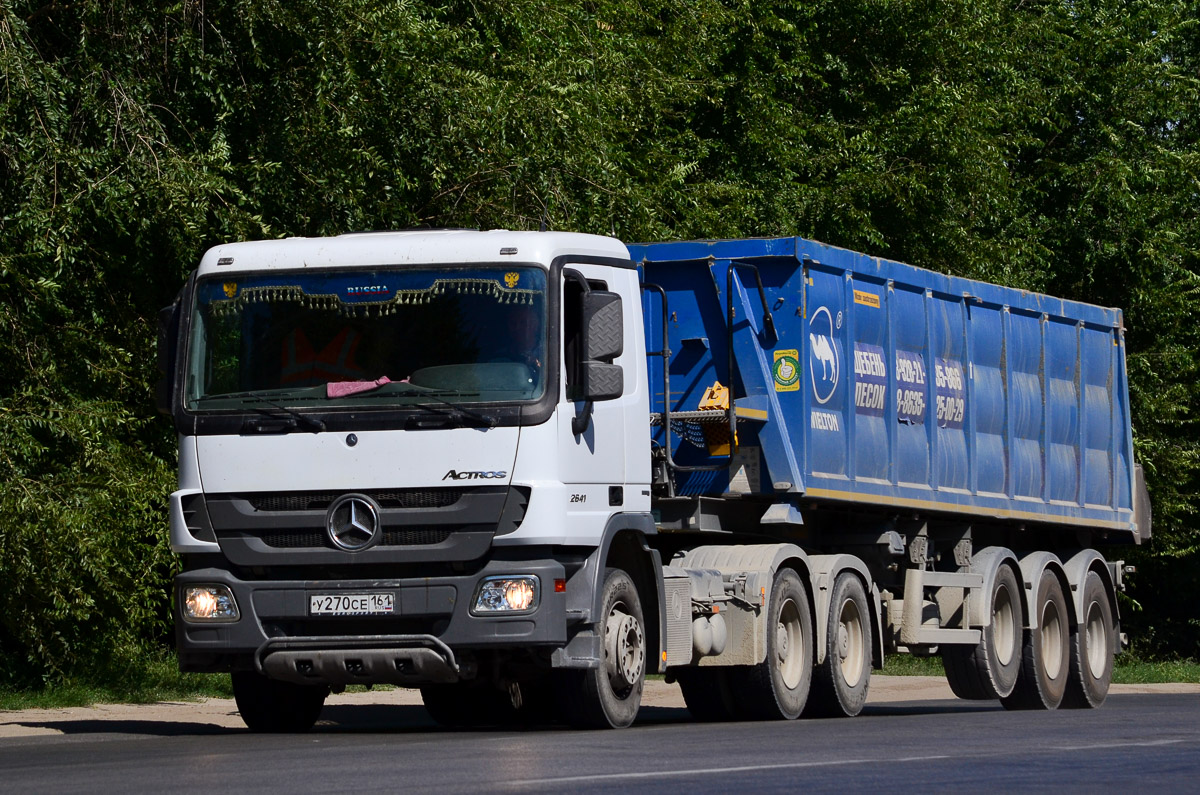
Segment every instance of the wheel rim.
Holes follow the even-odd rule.
[[[1016,640],[1017,636],[1012,596],[1006,586],[1000,585],[996,590],[992,614],[993,636],[997,662],[1003,666],[1007,666],[1013,659],[1016,654]]]
[[[636,618],[623,610],[621,604],[616,604],[610,613],[605,626],[606,663],[608,676],[615,692],[620,692],[632,688],[641,678],[645,657],[644,637],[640,623]]]
[[[788,689],[795,689],[801,683],[805,662],[805,648],[799,606],[789,597],[781,607],[776,628],[776,649],[777,663],[782,681]]]
[[[1047,599],[1043,604],[1039,629],[1041,637],[1041,650],[1043,666],[1048,678],[1052,680],[1057,679],[1062,672],[1063,660],[1062,617],[1059,612],[1057,604],[1053,600]]]
[[[1106,624],[1101,607],[1097,602],[1093,601],[1088,606],[1086,620],[1086,655],[1089,672],[1092,677],[1098,679],[1102,677],[1108,661],[1108,637]]]
[[[853,687],[859,683],[864,669],[865,636],[862,616],[857,604],[848,598],[841,606],[837,630],[836,648],[839,659],[842,678],[848,686]]]

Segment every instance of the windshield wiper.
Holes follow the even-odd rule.
[[[326,423],[280,403],[270,398],[296,394],[297,388],[277,389],[251,390],[241,392],[207,395],[201,397],[199,401],[244,400],[251,400],[269,405],[275,412],[261,406],[244,406],[265,416],[248,418],[242,428],[242,433],[287,433],[302,427],[315,433],[326,431]],[[282,412],[283,416],[276,412]],[[304,399],[313,400],[309,397]]]
[[[265,416],[254,418],[249,418],[243,425],[242,433],[287,433],[303,426],[315,433],[326,431],[326,424],[322,421],[255,394],[259,400],[268,404],[276,410],[283,412],[285,416],[281,416],[261,407],[251,407]]]
[[[494,427],[498,424],[495,418],[446,399],[443,395],[451,396],[469,394],[458,390],[447,390],[421,386],[407,382],[391,382],[382,386],[390,386],[389,394],[427,397],[449,408],[450,411],[440,411],[445,418],[458,424],[462,424],[464,417],[469,418],[488,428]],[[379,387],[370,391],[360,392],[347,397],[376,393]],[[439,411],[432,406],[424,406],[429,410]]]
[[[269,403],[269,398],[292,394],[299,390],[295,387],[280,388],[243,391],[239,392],[206,394],[198,398],[199,401],[244,399],[249,398],[256,398]]]

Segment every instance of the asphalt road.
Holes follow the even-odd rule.
[[[450,731],[434,727],[419,705],[330,703],[314,733],[295,736],[252,735],[242,729],[199,722],[122,719],[57,721],[54,733],[0,737],[0,791],[11,792],[340,792],[622,791],[632,789],[662,791],[903,790],[1056,790],[1188,792],[1200,791],[1200,693],[1116,694],[1098,711],[1007,712],[995,704],[942,699],[870,703],[857,719],[762,723],[696,724],[682,706],[645,706],[635,727],[617,732],[586,732],[557,729]]]

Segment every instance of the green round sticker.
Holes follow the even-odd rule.
[[[786,354],[777,355],[773,367],[774,380],[779,388],[789,388],[797,386],[800,376],[800,370],[797,356],[790,351]]]

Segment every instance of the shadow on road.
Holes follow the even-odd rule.
[[[208,723],[162,720],[147,720],[79,719],[77,720],[58,720],[36,721],[31,720],[13,721],[12,725],[28,728],[39,728],[52,730],[68,735],[114,735],[163,736],[161,737],[229,734],[240,730]]]
[[[937,701],[903,702],[883,702],[866,705],[860,716],[934,715],[941,714],[961,714],[983,712],[1005,711],[998,701],[985,700],[977,701],[955,700],[941,700]]]
[[[435,723],[422,706],[386,704],[327,704],[313,732],[318,733],[374,733],[407,734],[438,732],[560,731],[566,728],[561,724],[502,725],[482,726],[472,729],[446,729]],[[27,719],[12,721],[12,725],[35,729],[47,729],[67,735],[127,735],[164,737],[230,735],[242,734],[248,731],[234,716],[220,723],[208,723],[191,719],[97,719],[93,718],[36,720]],[[959,714],[1003,710],[997,702],[952,701],[899,702],[870,704],[863,710],[862,717],[913,715]],[[648,726],[693,723],[689,710],[682,707],[644,706],[639,713],[636,726]]]

